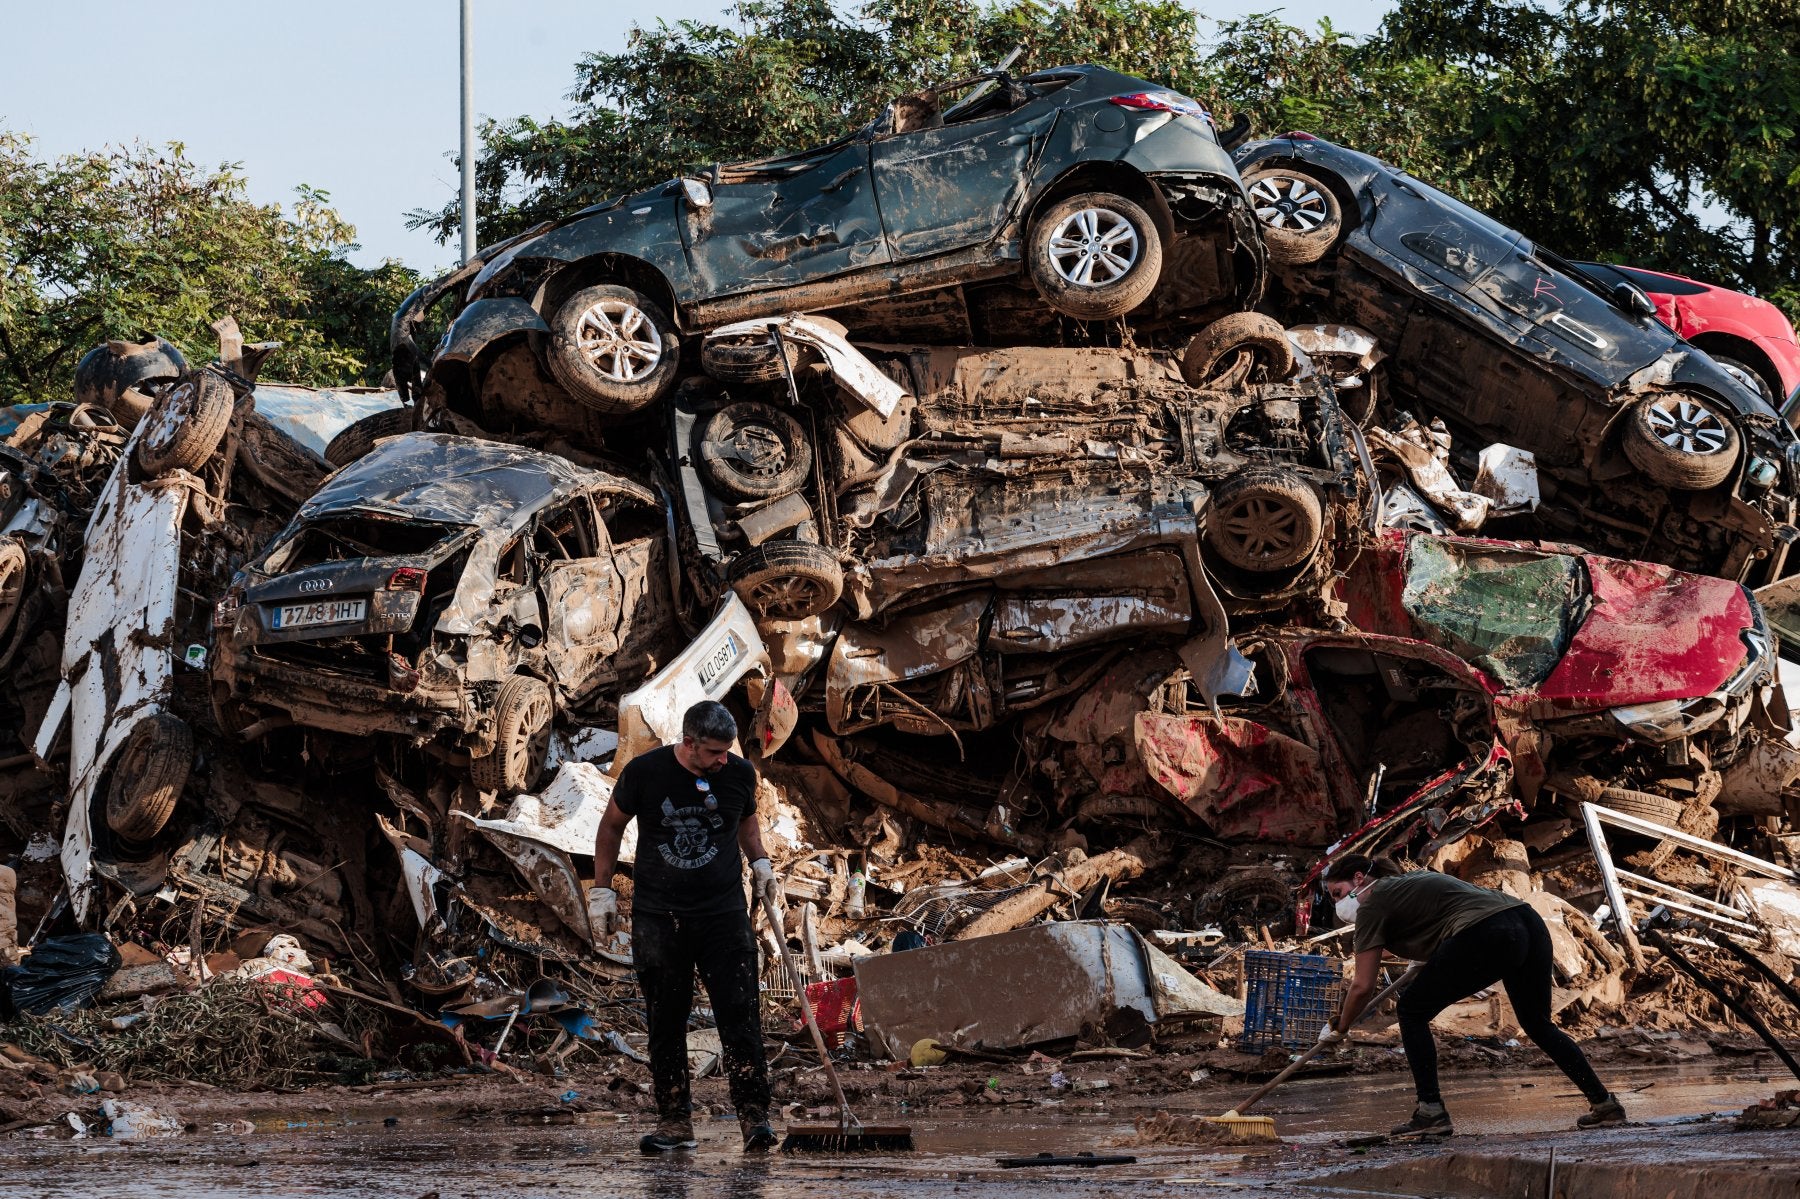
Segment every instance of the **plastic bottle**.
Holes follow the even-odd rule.
[[[859,920],[864,918],[866,911],[866,878],[862,870],[856,870],[851,873],[846,899],[846,914],[850,919]]]

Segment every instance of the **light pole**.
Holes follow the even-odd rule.
[[[477,246],[475,196],[475,151],[472,91],[472,0],[460,0],[460,103],[461,135],[460,168],[461,196],[460,200],[462,260],[466,263],[476,255]]]

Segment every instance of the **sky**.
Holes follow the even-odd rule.
[[[153,9],[119,0],[22,6],[8,15],[9,63],[0,76],[0,127],[33,135],[38,153],[48,156],[128,143],[181,141],[200,165],[241,164],[253,200],[287,205],[298,183],[320,188],[357,231],[361,248],[350,257],[365,266],[393,257],[427,273],[454,263],[456,250],[404,225],[408,210],[440,207],[456,194],[455,153],[458,137],[458,0],[315,0],[300,6],[171,0]],[[611,0],[473,0],[475,108],[479,118],[565,115],[577,57],[591,51],[622,51],[631,25],[719,16],[728,0],[662,0],[655,4],[626,4]],[[1189,0],[1209,19],[1227,19],[1270,9],[1307,28],[1327,15],[1338,28],[1357,34],[1373,33],[1393,0]]]

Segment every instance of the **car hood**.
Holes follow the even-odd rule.
[[[1567,707],[1602,708],[1702,697],[1718,691],[1744,663],[1749,652],[1743,634],[1757,626],[1750,594],[1737,583],[1649,564],[1582,554],[1592,590],[1587,613],[1552,673],[1537,690],[1537,697]]]

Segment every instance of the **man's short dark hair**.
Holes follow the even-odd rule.
[[[684,714],[682,730],[683,736],[696,742],[706,740],[729,743],[736,741],[738,731],[735,719],[724,705],[715,701],[705,700],[692,705]]]

